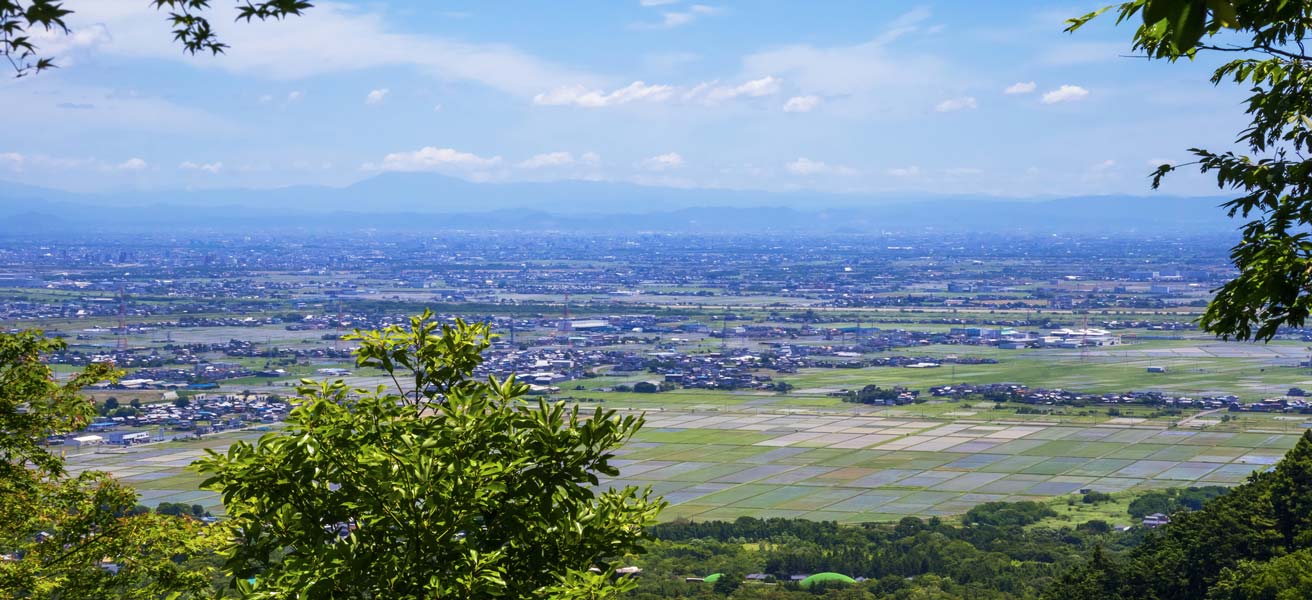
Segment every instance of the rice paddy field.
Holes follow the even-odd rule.
[[[808,518],[854,522],[895,520],[905,516],[957,515],[980,503],[999,500],[1055,500],[1088,489],[1114,493],[1193,485],[1235,485],[1254,471],[1272,466],[1297,440],[1304,424],[1272,419],[1250,421],[1246,431],[1173,428],[1151,421],[1108,419],[1099,424],[1077,425],[1025,421],[900,417],[875,414],[834,415],[814,413],[667,410],[646,412],[647,426],[619,454],[620,477],[601,482],[601,488],[650,485],[671,504],[662,518],[731,519],[739,516]],[[251,430],[219,434],[201,439],[69,453],[69,468],[75,473],[90,469],[109,471],[140,491],[142,503],[180,502],[200,504],[217,515],[223,512],[217,494],[196,489],[202,478],[186,468],[208,448],[221,451],[237,439],[254,441],[262,432]]]
[[[1250,400],[1283,395],[1291,386],[1312,389],[1312,371],[1298,365],[1310,352],[1304,343],[1238,344],[1199,340],[1153,340],[1081,352],[1060,350],[1008,351],[985,347],[931,346],[895,352],[928,356],[986,356],[999,362],[918,369],[875,367],[861,369],[815,368],[772,376],[795,386],[788,395],[766,391],[678,390],[654,394],[608,391],[616,386],[651,379],[652,374],[599,372],[600,376],[560,384],[559,399],[646,415],[647,425],[619,454],[620,475],[601,486],[649,485],[671,503],[662,518],[725,519],[774,516],[858,522],[959,514],[983,502],[1029,500],[1060,503],[1085,489],[1113,493],[1121,501],[1142,490],[1195,485],[1233,485],[1276,462],[1312,421],[1304,416],[1240,413],[1164,415],[1152,407],[1124,406],[1112,417],[1105,407],[1045,407],[1049,414],[1017,414],[1018,405],[932,399],[926,403],[892,407],[845,403],[832,392],[873,384],[921,389],[941,384],[1019,382],[1033,386],[1093,392],[1160,390],[1181,395],[1234,394]],[[71,452],[68,464],[74,473],[89,469],[110,471],[140,491],[142,503],[179,502],[200,504],[217,515],[223,511],[216,493],[197,490],[201,477],[185,468],[208,448],[221,451],[237,439],[255,440],[262,432],[250,430],[128,448],[100,448]],[[348,383],[366,387],[382,382],[368,373],[357,373]],[[285,390],[286,382],[241,382]],[[1148,373],[1148,366],[1164,367],[1165,373]]]
[[[214,514],[222,514],[222,504],[217,494],[198,489],[203,477],[186,467],[203,455],[206,447],[223,453],[236,440],[244,440],[252,443],[267,432],[256,430],[227,432],[198,439],[147,444],[123,448],[100,447],[82,451],[71,451],[66,455],[68,471],[73,475],[89,470],[109,472],[138,491],[140,503],[152,507],[164,502],[200,504]]]
[[[995,422],[898,419],[870,416],[667,413],[648,416],[646,429],[622,453],[620,477],[604,485],[651,485],[671,503],[663,518],[732,519],[739,516],[808,518],[850,522],[895,520],[905,516],[945,516],[963,513],[974,505],[990,501],[1049,500],[1089,489],[1111,493],[1193,485],[1235,485],[1254,471],[1272,466],[1298,439],[1298,434],[1271,430],[1228,432],[1110,424],[1079,426]]]

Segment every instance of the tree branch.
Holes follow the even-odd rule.
[[[1312,56],[1278,49],[1267,45],[1239,46],[1232,46],[1226,47],[1200,44],[1196,47],[1201,50],[1209,50],[1223,52],[1251,52],[1255,51],[1274,56],[1279,56],[1295,60],[1307,60],[1312,61]],[[1300,40],[1300,50],[1303,48]]]

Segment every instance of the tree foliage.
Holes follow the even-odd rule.
[[[896,523],[867,523],[856,526],[796,519],[742,517],[734,521],[672,522],[654,526],[649,552],[635,561],[645,570],[632,597],[642,600],[675,597],[714,597],[715,587],[732,574],[759,573],[769,578],[746,581],[733,592],[732,598],[812,598],[832,593],[844,598],[883,599],[931,598],[985,600],[1034,599],[1060,576],[1105,545],[1110,553],[1130,546],[1141,538],[1142,530],[1096,532],[1072,527],[960,525],[947,520],[907,517]],[[790,576],[834,571],[860,580],[840,591],[800,587]],[[685,577],[702,577],[715,572],[725,573],[713,583],[685,582]]]
[[[1212,53],[1236,56],[1215,70],[1210,81],[1217,85],[1227,82],[1250,87],[1246,111],[1250,118],[1249,126],[1239,133],[1237,141],[1248,153],[1218,152],[1191,147],[1195,162],[1180,165],[1160,164],[1151,178],[1154,189],[1173,171],[1190,165],[1216,177],[1218,187],[1240,195],[1222,205],[1230,216],[1245,219],[1241,241],[1231,249],[1231,257],[1240,274],[1219,288],[1200,321],[1203,328],[1226,338],[1270,340],[1281,326],[1303,326],[1312,308],[1312,242],[1308,230],[1312,223],[1312,161],[1306,158],[1312,139],[1312,95],[1308,92],[1312,71],[1302,45],[1312,23],[1312,2],[1284,0],[1133,0],[1070,20],[1068,31],[1074,31],[1114,7],[1118,23],[1140,22],[1133,36],[1133,48],[1151,59],[1175,61]]]
[[[82,386],[119,375],[111,366],[95,364],[63,385],[56,383],[41,356],[64,349],[63,341],[45,339],[38,331],[0,335],[0,553],[13,559],[0,561],[0,598],[159,598],[172,593],[189,594],[202,592],[210,588],[210,575],[203,563],[215,546],[197,521],[136,511],[136,493],[104,473],[90,471],[69,477],[62,456],[41,446],[48,436],[80,430],[95,414],[94,404],[78,394]]]
[[[1308,574],[1308,554],[1312,549],[1312,522],[1307,512],[1312,492],[1312,432],[1308,433],[1271,471],[1256,473],[1245,484],[1207,502],[1200,511],[1176,513],[1172,520],[1119,560],[1091,561],[1064,576],[1061,584],[1050,590],[1046,597],[1056,599],[1096,597],[1081,594],[1080,590],[1102,589],[1107,597],[1177,600],[1204,598],[1284,598],[1266,592],[1284,586],[1305,591],[1312,583]]]
[[[36,73],[56,66],[53,59],[43,55],[37,37],[42,33],[70,34],[66,19],[74,12],[59,0],[0,0],[0,53],[10,64],[18,77]],[[210,0],[142,0],[167,15],[175,41],[181,44],[185,52],[192,54],[200,52],[221,53],[229,46],[219,40],[210,23]],[[300,14],[313,5],[305,0],[237,0],[237,21],[279,19]]]
[[[612,451],[638,431],[643,419],[600,410],[587,414],[565,404],[523,400],[527,387],[512,378],[477,380],[472,375],[491,339],[487,325],[461,322],[440,327],[427,312],[403,326],[356,334],[358,367],[382,370],[395,384],[370,390],[348,388],[343,382],[304,384],[282,431],[266,435],[254,445],[238,442],[224,454],[212,453],[197,465],[208,477],[203,486],[222,493],[231,537],[226,564],[242,593],[251,598],[280,598],[296,594],[318,598],[377,598],[606,597],[624,589],[623,581],[587,572],[592,567],[607,572],[613,559],[641,551],[646,529],[664,503],[633,487],[595,493],[599,475],[616,476]]]
[[[1312,597],[1312,550],[1304,549],[1275,559],[1265,563],[1244,560],[1237,567],[1224,571],[1216,586],[1209,591],[1208,600],[1300,600]]]
[[[1151,490],[1134,499],[1129,505],[1127,511],[1132,517],[1139,519],[1155,513],[1171,514],[1181,510],[1200,510],[1206,502],[1229,491],[1227,487],[1215,486],[1204,486],[1202,487],[1172,488],[1161,490]]]

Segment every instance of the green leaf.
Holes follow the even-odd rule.
[[[1227,28],[1237,28],[1238,24],[1237,22],[1238,18],[1234,7],[1231,0],[1207,0],[1208,7],[1212,12],[1214,20],[1219,26]]]
[[[1196,47],[1205,30],[1206,20],[1206,7],[1205,0],[1187,0],[1181,3],[1181,7],[1171,16],[1171,40],[1176,52],[1184,52]]]
[[[1143,7],[1142,12],[1144,25],[1151,26],[1163,20],[1176,18],[1183,6],[1188,0],[1147,0]]]

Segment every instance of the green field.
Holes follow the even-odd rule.
[[[1312,373],[1296,365],[1308,352],[1301,343],[1279,342],[1260,346],[1191,339],[1139,341],[1121,346],[1085,350],[1005,350],[984,346],[931,345],[892,350],[883,355],[992,358],[997,363],[918,369],[875,367],[859,369],[809,368],[797,373],[760,372],[795,386],[787,395],[768,391],[679,390],[652,394],[610,391],[617,386],[661,378],[652,372],[616,373],[600,367],[596,376],[558,384],[558,399],[647,415],[647,426],[620,453],[621,475],[602,486],[649,485],[671,503],[663,518],[799,517],[850,522],[959,514],[980,503],[998,500],[1036,500],[1054,503],[1060,521],[1077,522],[1094,518],[1126,523],[1123,504],[1142,490],[1189,485],[1233,485],[1277,460],[1312,420],[1300,416],[1256,413],[1168,414],[1154,407],[1120,406],[1113,417],[1106,407],[1041,407],[1043,414],[1018,414],[1019,405],[937,399],[900,406],[869,406],[844,402],[832,393],[874,385],[925,390],[938,384],[1011,382],[1086,392],[1157,390],[1180,395],[1236,394],[1248,401],[1282,395],[1292,386],[1312,388]],[[260,432],[247,431],[125,449],[96,448],[70,456],[71,470],[108,469],[141,491],[143,503],[195,502],[218,514],[222,510],[216,494],[196,490],[201,477],[185,469],[206,447],[222,450],[235,439],[256,439]],[[224,382],[225,388],[290,392],[289,379],[251,378]],[[1112,493],[1116,501],[1102,506],[1066,505],[1083,488]],[[174,332],[174,340],[218,341],[241,332]],[[348,384],[366,387],[390,383],[374,373],[361,371],[348,378]],[[308,342],[314,334],[281,332],[274,343]],[[320,363],[293,367],[292,376],[312,375]],[[262,359],[233,359],[258,368]],[[1166,373],[1148,373],[1148,366],[1165,367]],[[698,344],[713,349],[719,341],[702,340]],[[759,342],[746,341],[744,348],[763,349]]]
[[[746,515],[830,519],[848,522],[894,520],[908,515],[927,516],[958,514],[977,504],[990,501],[1044,500],[1069,497],[1085,489],[1112,493],[1123,499],[1135,491],[1189,485],[1235,485],[1252,472],[1272,465],[1298,439],[1295,433],[1241,433],[1140,426],[1066,426],[974,421],[915,421],[866,416],[854,417],[744,413],[679,413],[674,411],[648,416],[648,426],[624,452],[620,477],[606,485],[650,485],[672,503],[663,518],[719,519]],[[1129,517],[1113,507],[1062,511],[1064,520],[1098,518],[1124,522]]]
[[[1110,423],[1060,424],[1005,419],[991,420],[879,415],[849,415],[785,412],[648,410],[646,427],[619,454],[620,477],[602,482],[602,486],[649,485],[671,503],[663,519],[787,516],[850,522],[959,514],[979,503],[998,500],[1054,500],[1062,519],[1087,520],[1112,508],[1064,506],[1061,501],[1084,489],[1110,492],[1122,499],[1140,490],[1189,485],[1235,485],[1255,470],[1267,468],[1295,443],[1304,423],[1254,419],[1250,431],[1173,428],[1155,421],[1131,426]],[[254,440],[264,433],[251,430],[129,448],[99,448],[69,454],[70,471],[108,470],[140,490],[143,503],[175,502],[198,503],[217,514],[223,510],[216,494],[197,490],[201,477],[185,468],[208,448],[223,450],[236,439]],[[1269,429],[1276,423],[1289,423],[1284,430]]]

